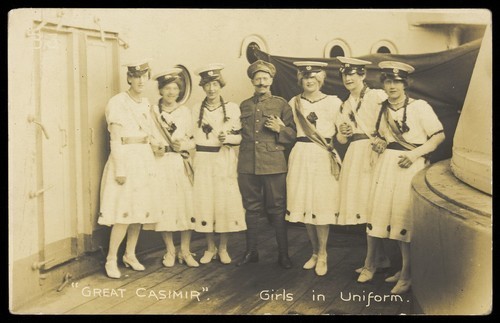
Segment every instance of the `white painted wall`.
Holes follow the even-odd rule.
[[[36,159],[35,143],[36,131],[40,131],[35,125],[27,121],[28,115],[35,115],[35,100],[33,87],[34,79],[34,59],[32,47],[33,40],[25,36],[25,32],[31,27],[32,14],[28,12],[16,12],[15,20],[9,15],[8,56],[9,67],[8,72],[8,122],[9,190],[9,253],[15,259],[38,253],[38,235],[37,208],[36,199],[29,199],[29,193],[36,190]]]

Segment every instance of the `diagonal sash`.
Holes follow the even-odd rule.
[[[349,101],[345,101],[349,103],[350,111],[351,111],[353,115],[358,128],[366,135],[373,145],[374,141],[373,132],[369,132],[367,131],[368,127],[365,124],[362,118],[358,116],[358,111],[361,105],[365,93],[370,89],[367,87],[365,87],[362,92],[364,94],[360,98],[358,104],[358,106],[354,110],[352,105]],[[372,150],[371,149],[370,156],[370,161],[368,167],[367,165],[368,168],[373,166],[376,162],[380,154]]]
[[[183,159],[185,173],[188,177],[192,186],[194,182],[194,172],[193,168],[189,159],[190,155],[188,151],[185,150],[181,151],[174,151],[180,154]],[[173,140],[169,132],[162,126],[157,114],[152,110],[151,112],[152,118],[160,133],[163,137],[169,146],[173,149]]]
[[[391,133],[396,141],[398,143],[406,149],[411,151],[412,150],[416,148],[417,146],[411,143],[407,142],[404,138],[395,121],[392,117],[390,113],[388,108],[386,108],[384,112],[387,122],[389,126],[388,128]]]
[[[363,119],[359,117],[357,111],[352,109],[352,106],[349,102],[350,107],[355,119],[359,129],[365,133],[368,137],[369,139],[373,141],[373,134],[372,132],[368,132],[367,129],[366,125],[364,123]]]
[[[295,106],[296,110],[297,118],[305,134],[312,142],[317,144],[322,148],[330,152],[331,162],[331,171],[337,181],[339,178],[341,166],[341,162],[336,151],[333,146],[328,144],[324,138],[318,133],[316,128],[307,120],[302,111],[302,106],[301,102],[300,95],[295,96]]]

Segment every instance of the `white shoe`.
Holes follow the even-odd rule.
[[[121,273],[118,268],[116,260],[106,261],[105,267],[106,273],[108,277],[117,279],[121,277]]]
[[[391,290],[391,294],[403,294],[409,291],[409,290],[411,286],[411,279],[409,280],[403,280],[399,279],[394,288]]]
[[[362,271],[357,280],[357,282],[361,283],[365,283],[370,281],[372,280],[376,270],[374,267],[371,271],[369,268],[365,267],[364,267]]]
[[[166,267],[173,267],[175,263],[175,252],[173,253],[167,252],[163,257],[162,264]]]
[[[398,271],[396,274],[385,279],[385,282],[390,283],[395,283],[400,279],[401,271]]]
[[[303,269],[305,269],[307,270],[315,268],[316,265],[318,260],[318,256],[317,254],[313,254],[309,260],[304,264]]]
[[[225,264],[229,264],[231,263],[231,259],[227,251],[228,250],[222,250],[220,251],[219,251],[218,255],[221,262],[221,263]]]
[[[213,260],[217,259],[217,248],[215,248],[215,250],[213,252],[209,251],[208,250],[204,252],[204,256],[200,259],[200,263],[204,264],[208,264],[209,263]]]
[[[122,259],[125,266],[126,268],[131,267],[133,270],[138,271],[144,271],[145,269],[145,268],[137,259],[135,255],[129,256],[128,257],[125,253]]]
[[[178,260],[180,264],[183,264],[185,262],[188,267],[199,267],[199,263],[193,258],[193,254],[191,253],[189,253],[185,255],[181,252],[179,252],[178,255]]]
[[[317,257],[317,262],[315,268],[315,272],[318,276],[322,276],[326,275],[327,271],[327,257],[326,255],[322,257],[320,256]]]

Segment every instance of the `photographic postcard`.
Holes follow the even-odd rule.
[[[492,309],[492,276],[491,169],[492,49],[491,12],[486,9],[137,9],[22,8],[9,11],[8,36],[9,228],[9,304],[11,314],[41,314],[326,315],[489,315]],[[279,265],[277,233],[272,215],[265,211],[253,222],[257,227],[259,259],[236,267],[247,249],[247,233],[242,228],[228,234],[227,250],[231,262],[216,252],[207,264],[191,267],[175,255],[173,266],[165,267],[165,245],[160,232],[141,229],[135,253],[145,269],[133,270],[122,258],[126,242],[118,250],[119,279],[108,278],[105,267],[111,232],[110,226],[99,224],[103,178],[110,151],[110,131],[104,114],[110,99],[132,87],[126,72],[148,61],[150,76],[164,75],[174,67],[183,83],[176,102],[189,110],[199,108],[207,95],[201,82],[203,67],[214,63],[223,64],[224,86],[219,90],[228,108],[252,97],[257,88],[247,74],[249,66],[259,59],[275,67],[270,93],[289,102],[303,90],[297,79],[296,61],[323,62],[326,74],[321,92],[346,103],[349,95],[340,71],[347,66],[336,57],[350,57],[367,61],[365,81],[369,89],[382,89],[380,61],[400,61],[415,67],[406,91],[409,97],[429,103],[444,128],[445,141],[429,156],[427,166],[413,177],[411,193],[412,232],[411,247],[411,289],[404,294],[390,293],[398,279],[392,277],[404,266],[398,240],[381,239],[388,260],[367,283],[359,283],[356,269],[364,267],[367,250],[367,219],[344,226],[334,220],[327,225],[325,273],[303,267],[314,251],[304,222],[287,222],[288,253],[293,267],[286,269]],[[196,261],[207,256],[207,243],[204,232],[191,231],[190,251]],[[143,84],[140,102],[161,106],[160,93],[155,77]],[[351,144],[334,144],[340,158],[344,158]],[[172,239],[178,251],[181,247],[181,233],[175,231]],[[327,183],[310,189],[316,194],[330,190]],[[279,151],[289,160],[296,146]],[[218,198],[239,194],[237,185]],[[168,209],[178,202],[167,198],[160,201]],[[239,158],[242,147],[227,148]],[[224,169],[236,173],[236,164],[228,164]],[[314,173],[311,165],[301,176]],[[216,245],[222,236],[215,234]],[[197,157],[192,146],[191,157]]]

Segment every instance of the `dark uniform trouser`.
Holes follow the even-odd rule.
[[[275,229],[279,253],[288,255],[287,232],[285,217],[286,205],[286,173],[265,175],[243,174],[238,174],[238,182],[243,201],[243,205],[246,211],[246,219],[247,229],[246,233],[247,243],[247,251],[257,251],[258,220],[265,205],[267,214],[271,217],[273,225]]]

